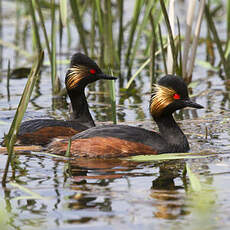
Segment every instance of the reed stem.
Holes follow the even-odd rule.
[[[190,0],[189,2],[187,15],[186,22],[186,31],[185,35],[184,46],[182,66],[182,70],[183,74],[182,76],[185,80],[187,73],[187,66],[188,56],[190,44],[191,36],[192,26],[194,19],[195,8],[196,4],[196,0]]]
[[[165,5],[164,0],[160,0],[160,1],[162,12],[163,13],[167,28],[169,36],[170,44],[173,57],[173,71],[171,72],[175,73],[178,69],[177,58],[177,53],[175,48],[174,39],[173,33],[172,30],[169,19]]]
[[[213,35],[214,40],[217,46],[218,51],[222,62],[225,74],[225,79],[229,79],[230,77],[230,72],[228,68],[228,66],[225,57],[221,42],[218,35],[215,25],[209,11],[209,8],[207,4],[205,4],[205,14],[207,19],[208,25]]]
[[[31,15],[32,20],[33,24],[33,27],[35,35],[35,42],[37,47],[38,53],[40,53],[42,49],[41,40],[40,42],[39,28],[37,22],[37,20],[35,14],[34,4],[35,4],[34,0],[30,1],[28,1]]]
[[[128,43],[128,47],[125,60],[125,64],[128,65],[129,61],[129,56],[130,56],[133,43],[135,31],[136,31],[138,21],[142,6],[143,6],[144,1],[142,0],[136,0],[135,5],[134,11],[132,19],[132,24],[129,35]]]
[[[25,87],[20,101],[12,123],[9,131],[5,138],[5,142],[7,149],[8,155],[7,162],[5,167],[4,174],[2,180],[2,184],[5,188],[7,176],[9,168],[9,166],[12,162],[12,160],[14,156],[14,146],[16,139],[17,134],[22,120],[27,107],[36,81],[39,75],[39,73],[43,60],[44,56],[44,52],[42,51],[36,60],[36,62],[32,68]]]
[[[192,54],[191,52],[190,64],[189,62],[187,77],[188,77],[188,82],[191,82],[193,69],[194,67],[196,53],[199,40],[200,32],[201,25],[204,11],[205,4],[205,0],[201,0],[199,9],[197,21],[194,33],[194,37],[192,46],[191,50]]]
[[[74,0],[70,0],[70,4],[72,11],[73,16],[76,27],[77,28],[80,39],[80,42],[83,48],[85,54],[88,55],[88,52],[86,44],[86,40],[84,28],[82,23],[82,19],[81,19],[78,5],[78,1]]]
[[[52,90],[53,94],[57,94],[59,90],[58,87],[57,71],[56,68],[56,23],[55,6],[55,0],[51,0],[51,35],[51,68],[52,86]]]

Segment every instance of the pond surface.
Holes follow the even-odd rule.
[[[196,111],[187,109],[175,115],[178,122],[188,137],[191,147],[191,152],[197,153],[210,152],[216,154],[209,157],[186,160],[176,160],[139,163],[121,159],[109,160],[95,160],[79,159],[75,161],[35,152],[17,155],[16,175],[15,182],[23,187],[18,187],[14,184],[8,184],[6,188],[0,187],[0,209],[4,209],[8,213],[5,219],[11,229],[138,229],[230,229],[230,223],[230,159],[230,94],[217,72],[211,72],[197,65],[194,72],[194,82],[198,83],[193,89],[193,95],[197,95],[196,101],[203,105],[206,109]],[[152,122],[148,110],[150,91],[148,69],[144,69],[133,85],[136,94],[120,92],[119,87],[125,87],[121,80],[116,81],[117,95],[117,110],[118,122],[152,129],[156,129],[156,125]],[[9,47],[4,46],[1,50],[0,103],[0,141],[9,129],[26,82],[26,78],[10,80],[10,97],[7,96],[6,79],[7,65],[10,58],[12,68],[32,65],[22,54],[16,52]],[[50,66],[46,65],[42,72],[40,83],[36,85],[24,119],[43,118],[51,117],[59,119],[67,119],[69,112],[65,98],[52,98],[50,75]],[[110,122],[112,118],[107,82],[98,82],[89,86],[86,92],[92,114],[98,125],[105,122]],[[14,13],[15,2],[3,1],[4,17],[1,40],[14,43],[16,31],[16,19],[9,16]],[[183,170],[187,162],[194,173],[199,174],[199,178],[208,188],[206,195],[207,200],[199,193],[189,193],[189,179],[183,176]],[[67,60],[76,50],[76,43],[69,49],[65,48],[58,53],[58,59]],[[58,65],[58,74],[63,82],[68,64]],[[6,155],[0,154],[0,176],[2,177],[7,159]],[[198,60],[205,60],[205,48],[202,44],[198,50]],[[27,198],[32,195],[25,192],[25,188],[42,196]],[[226,24],[219,22],[220,28],[225,28]],[[203,206],[195,198],[207,203]],[[27,40],[27,48],[31,45],[30,39]],[[140,63],[136,63],[135,70],[139,67]],[[185,5],[181,1],[180,10]],[[121,75],[126,73],[123,69]]]

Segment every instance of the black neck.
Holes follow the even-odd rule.
[[[89,111],[88,105],[84,91],[84,88],[78,89],[76,89],[76,88],[68,92],[71,102],[73,111],[72,118],[73,119],[88,127],[92,127],[96,125],[95,124]]]
[[[189,144],[186,137],[178,125],[175,121],[171,113],[170,115],[166,115],[158,117],[154,117],[154,119],[158,125],[161,137],[165,139],[165,140],[168,144],[168,146],[167,148],[169,148],[170,152],[187,152],[189,149]],[[166,153],[168,151],[166,148]]]

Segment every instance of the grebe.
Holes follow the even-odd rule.
[[[53,138],[61,136],[64,137],[73,136],[73,135],[89,128],[96,126],[89,111],[88,105],[84,91],[86,86],[90,83],[94,82],[101,79],[112,80],[116,79],[115,77],[107,75],[101,71],[101,70],[95,62],[87,56],[81,53],[77,53],[72,56],[70,66],[66,74],[65,83],[68,95],[69,95],[73,111],[72,119],[67,121],[63,120],[45,119],[36,119],[23,122],[20,127],[17,137],[21,145],[45,145],[49,143]]]

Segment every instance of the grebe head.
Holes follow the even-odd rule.
[[[153,117],[158,117],[162,115],[164,115],[171,114],[177,110],[187,107],[191,107],[199,109],[204,107],[192,101],[191,100],[188,95],[188,89],[186,84],[182,78],[178,76],[174,75],[167,75],[165,76],[159,80],[158,84],[154,84],[154,91],[151,98],[150,105],[150,111]]]
[[[66,75],[65,82],[67,90],[70,91],[75,89],[79,87],[83,87],[83,88],[88,84],[100,79],[115,80],[116,78],[112,76],[107,75],[101,71],[101,70],[97,64],[91,59],[87,56],[81,53],[77,53],[72,56],[70,66],[68,71]]]

